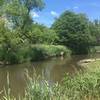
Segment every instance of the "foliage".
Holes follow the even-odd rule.
[[[3,3],[3,0],[0,0],[0,7]]]
[[[61,51],[62,52],[67,53],[68,50],[64,47],[62,46],[46,45],[33,45],[33,47],[31,43],[30,45],[27,39],[26,40],[21,38],[20,35],[19,31],[11,30],[5,26],[5,20],[3,19],[1,20],[0,21],[0,61],[2,61],[2,63],[6,64],[10,64],[21,63],[27,61],[31,61],[29,60],[34,61],[43,59],[53,56],[60,56]],[[47,39],[46,41],[43,41],[47,43]],[[52,43],[52,38],[51,41]]]
[[[92,37],[93,35],[95,39],[93,40],[95,41],[93,45],[100,45],[100,37],[99,39],[100,35],[100,21],[99,20],[95,20],[89,24],[91,35],[92,33]]]
[[[0,3],[0,61],[6,64],[22,63],[23,62],[28,60],[29,61],[39,60],[55,56],[59,56],[64,53],[69,54],[70,51],[63,46],[58,46],[60,45],[64,45],[71,49],[74,54],[82,54],[87,53],[90,51],[90,47],[91,45],[93,46],[97,43],[96,40],[99,40],[99,30],[100,24],[99,26],[99,21],[91,22],[88,19],[84,14],[77,14],[73,12],[67,11],[65,12],[57,19],[56,20],[52,26],[52,28],[47,28],[46,26],[35,23],[33,18],[30,16],[32,11],[39,11],[43,9],[45,4],[44,4],[43,0],[1,0]],[[37,45],[40,44],[42,45]]]
[[[33,24],[31,29],[28,34],[32,43],[37,44],[55,44],[55,43],[58,39],[57,33],[55,31],[48,28],[42,25],[37,24]]]
[[[20,29],[20,33],[22,36],[22,38],[29,38],[27,35],[27,33],[30,29],[32,23],[32,19],[30,15],[31,10],[41,10],[44,6],[44,4],[42,0],[23,0],[25,1],[21,0],[11,0],[7,1],[5,0],[4,4],[3,4],[4,6],[3,7],[4,11],[3,11],[2,15],[6,15],[5,16],[10,23],[13,23],[13,28],[16,29]]]
[[[27,46],[27,41],[26,41],[21,38],[20,37],[18,31],[9,30],[5,25],[5,22],[3,18],[1,21],[0,19],[0,61],[3,61],[4,64],[10,64],[21,63],[23,61],[22,56],[23,56],[21,52],[25,52],[23,51],[21,51],[21,47],[22,49],[25,45],[26,44]]]
[[[35,45],[31,46],[31,49],[30,47],[29,53],[31,61],[38,60],[40,60],[48,58],[57,56],[61,56],[62,51],[63,53],[63,57],[65,55],[69,56],[71,52],[70,51],[70,50],[63,46],[58,45],[60,46],[56,45],[58,46],[54,45],[43,45],[39,44],[41,45]]]
[[[61,84],[55,83],[51,85],[52,84],[50,84],[46,81],[44,81],[40,78],[35,76],[31,78],[27,75],[28,82],[27,87],[25,94],[25,98],[24,96],[23,100],[99,100],[100,98],[100,70],[99,65],[100,67],[100,61],[98,60],[99,61],[90,62],[92,63],[85,64],[85,68],[86,67],[89,69],[85,70],[85,73],[79,73],[76,75],[72,77],[71,77],[67,74],[63,80]],[[9,93],[8,93],[9,95],[4,97],[6,98],[10,97],[11,98]],[[13,100],[11,99],[5,99],[8,100]]]
[[[59,37],[60,38],[58,42],[61,44],[68,46],[71,50],[72,48],[73,53],[80,54],[88,53],[89,49],[89,47],[92,43],[93,42],[93,38],[91,34],[90,35],[89,24],[88,25],[89,21],[87,17],[83,14],[77,14],[73,12],[67,11],[65,11],[54,23],[52,26],[53,29],[58,33]]]
[[[40,60],[51,57],[56,56],[60,56],[61,52],[63,52],[67,54],[69,54],[69,50],[66,48],[62,46],[48,45],[42,45],[45,44],[54,44],[54,42],[57,37],[55,33],[53,34],[54,33],[49,33],[50,32],[52,32],[52,30],[48,29],[45,27],[43,29],[42,25],[41,27],[39,27],[40,32],[38,33],[34,34],[36,33],[34,33],[29,36],[35,35],[31,38],[30,36],[30,39],[36,39],[36,41],[34,42],[39,43],[44,43],[39,45],[34,44],[28,40],[27,39],[23,39],[20,35],[20,31],[19,30],[15,30],[9,29],[9,27],[4,24],[8,21],[5,21],[3,18],[0,23],[0,61],[2,61],[2,63],[6,64],[10,64],[21,63],[27,61],[35,61]],[[41,33],[42,36],[37,37],[40,33],[41,31]],[[36,30],[36,29],[37,28],[33,29]],[[38,39],[38,42],[36,42],[37,41]],[[46,32],[47,32],[48,32],[47,34]]]

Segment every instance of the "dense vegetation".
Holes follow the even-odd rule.
[[[66,11],[60,15],[60,17],[55,19],[55,21],[51,27],[52,28],[49,28],[43,25],[41,25],[35,22],[30,15],[31,11],[40,11],[44,8],[45,4],[44,4],[43,0],[0,0],[0,64],[11,64],[22,63],[28,61],[35,61],[49,58],[49,57],[68,55],[72,52],[74,54],[86,54],[90,53],[91,48],[95,47],[100,45],[100,21],[98,20],[90,21],[87,17],[86,15],[80,13],[78,14],[74,12],[70,11]],[[26,97],[22,100],[67,100],[65,99],[72,100],[80,100],[95,99],[95,98],[99,100],[100,98],[100,72],[99,68],[93,68],[97,66],[96,65],[100,64],[98,60],[95,65],[95,62],[94,62],[88,65],[92,67],[89,71],[81,75],[81,74],[77,75],[73,77],[66,76],[62,84],[62,86],[58,84],[55,84],[51,86],[46,82],[41,82],[41,80],[38,80],[30,81],[30,84],[28,84],[28,88],[26,91]],[[4,100],[14,100],[10,98],[10,93],[8,90],[8,94],[5,95]],[[9,84],[9,79],[8,81],[8,86]]]
[[[71,77],[68,75],[67,74],[63,80],[61,85],[57,84],[55,84],[52,86],[51,86],[46,82],[39,84],[39,81],[35,81],[35,83],[33,80],[32,84],[28,85],[31,86],[27,89],[29,89],[28,93],[30,94],[27,96],[30,97],[29,95],[33,95],[31,96],[32,100],[35,100],[37,98],[41,98],[41,100],[52,100],[50,99],[55,100],[99,100],[100,98],[100,88],[99,90],[100,86],[100,68],[98,68],[100,64],[100,63],[99,59],[98,61],[91,62],[87,64],[83,64],[85,68],[86,68],[85,73],[80,73],[82,74],[78,73],[76,76],[72,77]]]
[[[73,12],[69,11],[66,11],[57,19],[56,20],[52,26],[52,30],[53,29],[58,33],[59,37],[58,43],[62,44],[69,47],[73,52],[75,54],[87,54],[90,50],[90,48],[94,43],[95,45],[96,39],[94,38],[98,37],[95,35],[100,35],[98,32],[94,32],[97,31],[97,30],[94,24],[91,22],[89,20],[86,16],[87,15],[81,14],[77,14]],[[92,30],[96,29],[95,30],[95,31]]]
[[[69,51],[66,47],[60,46],[56,46],[55,40],[56,42],[59,38],[57,34],[54,30],[50,29],[43,25],[40,25],[36,23],[35,24],[33,19],[32,21],[32,16],[30,16],[30,13],[33,9],[37,11],[42,9],[44,6],[44,4],[42,0],[21,0],[12,0],[8,1],[4,0],[5,1],[0,2],[1,4],[0,8],[2,9],[0,16],[0,61],[2,61],[1,64],[10,64],[21,63],[27,61],[42,60],[42,59],[51,57],[55,55],[56,56],[60,55],[62,51],[65,55],[67,51]]]
[[[44,57],[47,52],[52,53],[50,54],[46,54],[49,56],[53,55],[54,51],[55,51],[55,55],[59,55],[62,52],[65,52],[65,49],[62,49],[62,46],[60,46],[60,53],[58,48],[56,51],[55,49],[57,46],[62,45],[67,47],[65,48],[68,48],[71,49],[73,54],[86,54],[90,52],[91,47],[94,47],[95,45],[99,45],[99,37],[100,33],[99,31],[100,27],[100,23],[97,19],[93,22],[89,21],[89,19],[83,14],[77,14],[71,11],[66,11],[63,13],[62,13],[60,17],[56,19],[51,28],[49,28],[43,25],[41,25],[35,22],[31,15],[30,16],[31,11],[41,11],[44,7],[45,5],[43,1],[41,0],[8,0],[3,0],[1,1],[0,2],[0,59],[2,62],[0,63],[8,64],[21,63],[25,61],[29,60],[32,58],[36,59],[34,60],[38,60],[46,57]],[[37,52],[36,54],[36,49],[31,49],[34,44],[38,50],[39,49],[40,49],[40,45],[45,45],[44,47],[48,48],[50,46],[48,46],[49,44],[52,49],[50,52],[49,48],[48,51],[44,49],[39,50],[42,54],[41,56],[40,54],[40,58],[37,59],[38,54]],[[36,56],[31,57],[27,56],[30,55],[30,50],[34,50],[31,52],[34,52]],[[70,51],[67,49],[66,49],[66,51]]]

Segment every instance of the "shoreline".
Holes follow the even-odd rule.
[[[80,60],[77,64],[82,67],[86,67],[86,65],[92,62],[100,61],[100,58],[89,58],[91,59],[86,59]]]

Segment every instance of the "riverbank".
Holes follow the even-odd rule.
[[[88,63],[83,66],[86,68],[87,68],[84,73],[79,73],[73,77],[72,77],[67,74],[63,80],[61,85],[58,84],[54,85],[51,89],[50,87],[46,82],[46,84],[44,88],[44,89],[42,88],[45,92],[44,94],[42,94],[41,87],[38,83],[34,84],[33,86],[37,86],[35,85],[38,84],[39,87],[36,87],[40,90],[38,90],[40,93],[39,97],[40,96],[45,97],[45,94],[46,93],[47,93],[46,96],[49,98],[46,100],[51,100],[49,99],[55,100],[59,100],[57,99],[62,100],[100,100],[100,63],[99,59],[95,60],[95,59],[93,60],[92,58],[92,60],[88,62]],[[36,93],[35,88],[31,88],[31,91],[35,91]],[[48,86],[48,90],[47,88]],[[33,96],[34,98],[34,95]]]
[[[47,82],[47,81],[36,78],[36,80],[33,76],[32,78],[34,78],[34,80],[29,77],[28,78],[28,82],[26,92],[24,99],[27,100],[31,99],[32,100],[100,100],[100,63],[99,59],[95,60],[95,59],[90,60],[90,59],[86,60],[82,60],[85,61],[89,61],[84,63],[83,62],[85,69],[84,73],[78,73],[73,77],[72,77],[68,74],[66,74],[62,81],[62,84],[57,84],[59,83],[52,84],[52,85]],[[13,100],[11,99],[6,99],[9,100]],[[5,98],[7,98],[6,96]]]
[[[84,59],[84,60],[81,60],[78,63],[78,65],[83,67],[91,69],[94,66],[98,65],[97,62],[99,63],[100,62],[100,58],[96,58],[94,59],[92,58],[92,59]],[[92,67],[91,66],[92,66]]]
[[[60,45],[47,45],[41,44],[38,44],[34,45],[29,45],[29,46],[27,45],[17,49],[18,50],[10,50],[5,53],[5,52],[1,47],[0,50],[0,62],[1,66],[2,64],[6,65],[15,64],[20,64],[26,62],[31,62],[38,61],[54,57],[65,56],[70,56],[71,52],[67,47]]]
[[[46,91],[47,91],[46,97],[48,98],[48,100],[52,99],[52,100],[99,100],[100,99],[100,89],[99,89],[100,88],[100,62],[99,59],[96,60],[95,59],[92,59],[91,61],[90,60],[88,60],[89,62],[88,63],[84,63],[84,67],[87,68],[84,73],[79,73],[76,75],[77,76],[71,77],[67,74],[63,80],[61,85],[60,84],[55,84],[53,87],[50,88],[49,84],[47,83],[44,84],[44,89],[43,89],[43,87],[41,88],[41,85],[38,84],[38,83],[37,83],[39,87],[37,87],[39,89],[40,88],[40,90],[38,90],[39,92],[41,94],[39,95],[40,97],[44,97],[45,98],[45,93],[46,93]],[[35,91],[35,88],[31,88],[31,91],[33,91],[34,92],[35,91],[37,95],[37,92]],[[36,86],[36,84],[33,84],[33,87]],[[44,94],[42,94],[44,90],[45,91]],[[35,98],[33,93],[33,97]],[[41,89],[43,90],[42,92]],[[35,100],[33,99],[33,100]],[[85,60],[84,60],[85,61]],[[47,88],[48,88],[48,89]],[[46,90],[47,89],[47,90]],[[36,97],[37,98],[37,97]],[[44,100],[44,99],[43,100]]]

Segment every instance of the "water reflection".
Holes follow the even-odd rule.
[[[74,56],[70,58],[55,58],[48,60],[38,62],[22,64],[18,65],[8,66],[4,66],[2,67],[1,65],[0,72],[0,91],[4,89],[5,87],[7,90],[7,73],[9,73],[10,86],[12,95],[19,97],[17,96],[19,95],[23,95],[25,91],[24,91],[26,87],[25,72],[28,71],[29,75],[29,76],[33,77],[34,73],[34,69],[36,73],[36,74],[41,76],[48,81],[52,83],[56,82],[60,82],[65,74],[65,73],[69,73],[71,75],[75,74],[75,73],[81,69],[82,69],[81,67],[77,66],[77,61],[81,60],[82,59],[87,58],[87,56]],[[4,94],[2,93],[0,95],[1,96]]]

